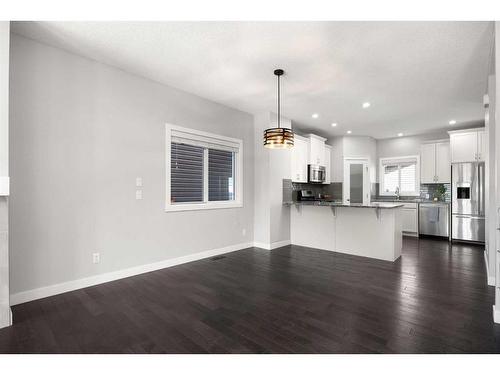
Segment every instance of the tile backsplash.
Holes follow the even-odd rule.
[[[435,199],[433,198],[437,196],[437,189],[439,186],[443,186],[446,190],[443,201],[447,202],[451,202],[451,184],[447,183],[449,184],[421,184],[420,187],[420,197],[424,199]]]
[[[451,184],[420,184],[420,194],[419,198],[433,200],[436,195],[437,197],[437,188],[443,185],[446,191],[444,195],[444,199],[441,199],[447,202],[451,202]],[[372,201],[374,199],[380,198],[379,191],[379,183],[374,183],[371,186]],[[401,198],[413,198],[411,197],[401,196]]]
[[[291,180],[283,179],[283,201],[296,200],[297,198],[297,192],[300,190],[308,190],[312,191],[315,196],[322,195],[328,196],[333,200],[342,200],[342,183],[319,184],[301,183],[291,182]]]

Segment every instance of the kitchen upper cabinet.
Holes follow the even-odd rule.
[[[424,184],[435,183],[450,183],[451,179],[450,147],[449,142],[435,142],[431,143],[426,143],[421,145],[420,165],[421,164],[420,182]]]
[[[451,167],[450,146],[450,142],[440,142],[436,144],[436,183],[451,183]]]
[[[324,184],[330,184],[331,182],[332,175],[331,160],[331,147],[327,145],[325,145],[325,164],[326,173],[325,180]]]
[[[308,164],[319,165],[325,166],[326,163],[325,158],[325,143],[326,139],[313,134],[309,134],[308,137],[309,153]]]
[[[450,136],[451,158],[451,163],[468,162],[485,161],[487,156],[487,135],[485,129],[482,128],[478,129],[474,129],[454,131],[449,132]]]
[[[478,156],[477,154],[478,161],[486,161],[488,146],[487,147],[488,142],[487,135],[485,130],[481,130],[477,132],[478,140]]]
[[[308,153],[308,140],[299,136],[295,135],[294,140],[294,145],[291,151],[291,172],[292,181],[294,182],[307,183],[307,175]]]
[[[434,143],[429,143],[427,144],[422,144],[421,146],[420,159],[421,171],[420,175],[421,183],[435,183],[436,172],[435,168],[436,162],[436,148]]]

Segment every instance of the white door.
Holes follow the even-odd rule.
[[[474,132],[466,133],[452,134],[450,138],[451,156],[451,163],[464,162],[472,162],[476,161],[477,153],[477,147],[478,143],[477,139],[477,131],[472,131]]]
[[[451,170],[450,149],[450,145],[448,142],[436,143],[436,168],[437,182],[442,183],[451,183]]]
[[[370,182],[368,160],[366,159],[345,159],[344,164],[343,200],[344,204],[369,204],[370,200]]]
[[[436,146],[433,142],[428,144],[422,144],[421,147],[420,157],[421,169],[421,173],[420,175],[421,179],[421,183],[436,183]]]
[[[487,156],[488,144],[487,146],[488,138],[485,130],[482,130],[477,132],[478,142],[478,148],[477,153],[478,161],[485,161]]]

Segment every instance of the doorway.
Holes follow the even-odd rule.
[[[343,202],[345,204],[361,204],[366,205],[370,203],[370,189],[369,166],[368,158],[344,158],[344,165]]]

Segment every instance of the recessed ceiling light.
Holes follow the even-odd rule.
[[[319,114],[315,113],[313,115],[312,113],[312,118],[316,118],[315,119],[319,117]]]
[[[403,133],[398,133],[398,135],[397,133],[398,137],[402,137],[403,135]]]
[[[364,107],[365,109],[370,107],[371,105],[371,103],[369,102],[364,102],[362,105],[363,109]]]
[[[449,123],[449,125],[454,125],[458,122],[455,120],[450,120]]]
[[[331,125],[332,127],[336,127],[337,125],[337,123],[332,123]]]
[[[353,131],[349,130],[348,129],[347,134],[351,134],[352,132]]]

